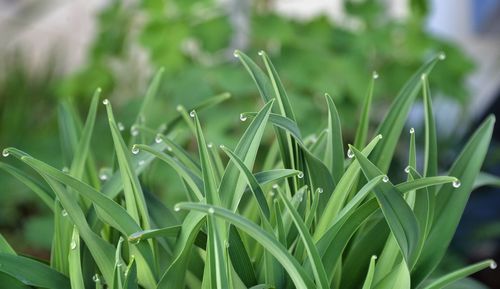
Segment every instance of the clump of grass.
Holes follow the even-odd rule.
[[[241,113],[240,119],[248,124],[236,147],[214,146],[205,138],[198,112],[228,98],[226,94],[215,97],[191,110],[179,107],[180,114],[158,132],[148,126],[145,118],[160,81],[162,70],[155,76],[133,127],[128,146],[122,135],[121,125],[115,121],[110,100],[103,99],[114,145],[116,165],[111,174],[100,175],[94,164],[91,141],[100,95],[99,89],[92,100],[86,122],[82,127],[67,125],[63,131],[63,139],[74,157],[69,168],[64,172],[13,147],[3,150],[4,157],[12,155],[38,173],[42,179],[35,178],[12,166],[1,162],[0,167],[30,187],[54,213],[55,234],[49,263],[20,255],[0,236],[0,283],[13,288],[147,288],[377,288],[440,288],[485,268],[496,266],[493,260],[486,260],[445,275],[429,277],[444,256],[455,231],[486,154],[492,133],[494,118],[490,116],[474,133],[445,176],[438,175],[436,132],[427,77],[442,55],[434,58],[420,68],[401,90],[374,136],[369,140],[368,124],[373,88],[377,74],[371,80],[354,142],[345,153],[339,115],[332,98],[324,95],[329,119],[317,138],[303,137],[295,121],[293,109],[275,69],[264,52],[259,53],[265,66],[263,70],[243,53],[234,52],[255,82],[265,104],[258,112]],[[406,181],[398,183],[387,174],[412,103],[420,94],[425,105],[425,141],[423,170],[417,170],[416,161],[415,130],[411,130]],[[164,162],[177,172],[185,188],[185,201],[174,205],[163,204],[141,186],[141,174],[154,161]],[[197,141],[198,151],[196,157],[171,139],[184,119]],[[269,125],[274,129],[275,141],[259,173],[252,170],[265,130]],[[66,113],[68,124],[78,123],[74,114]]]

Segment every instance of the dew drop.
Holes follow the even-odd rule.
[[[404,169],[405,173],[409,174],[407,173],[410,173],[410,166],[408,166]]]
[[[97,274],[95,274],[92,278],[93,281],[97,283],[98,282],[100,281],[99,275]]]
[[[210,214],[214,214],[215,213],[215,209],[211,207],[211,208],[208,209],[208,213]]]
[[[427,74],[423,73],[421,76],[421,80],[425,80],[427,78]]]
[[[274,189],[278,189],[279,188],[278,184],[273,184],[272,188]]]
[[[108,99],[105,99],[101,102],[105,105],[109,105],[109,103],[110,103]]]
[[[183,106],[181,105],[177,105],[176,108],[177,111],[180,112],[183,110]]]
[[[304,173],[303,172],[299,172],[297,176],[298,178],[302,179],[304,177]]]
[[[220,150],[221,149],[225,149],[225,147],[222,143],[221,145],[219,145]]]
[[[5,148],[2,152],[2,156],[4,157],[8,157],[10,154],[8,150],[6,149]]]
[[[161,143],[163,139],[162,135],[161,134],[157,134],[155,138],[155,143]]]
[[[132,148],[132,150],[131,150],[134,155],[137,155],[138,154],[140,150],[139,149],[136,145],[133,145]]]
[[[72,250],[76,249],[77,245],[75,241],[71,241],[70,245],[70,249]]]
[[[247,115],[246,117],[243,113],[239,115],[241,116],[239,117],[242,122],[245,122],[247,119]]]
[[[145,164],[145,160],[140,160],[138,163],[139,166],[143,166]]]
[[[105,173],[100,173],[99,175],[99,179],[102,181],[104,181],[108,180],[108,175]]]
[[[236,50],[233,52],[233,56],[237,58],[239,58],[240,54],[239,56],[239,52],[240,51]]]
[[[177,204],[175,207],[174,205],[174,210],[175,212],[179,212],[180,210],[180,208]]]
[[[384,137],[380,134],[376,136],[379,138],[377,139],[382,139]]]
[[[347,152],[347,156],[350,160],[351,159],[355,156],[354,152],[350,149],[349,148]]]
[[[388,176],[384,176],[382,179],[383,182],[385,183],[389,182],[389,177]]]
[[[168,152],[172,152],[174,150],[169,146],[167,144],[166,148]]]
[[[438,57],[439,57],[439,60],[445,60],[446,58],[446,54],[443,52],[441,52]]]
[[[64,208],[61,212],[61,215],[64,217],[66,217],[68,214],[66,210]]]
[[[491,262],[489,267],[491,268],[489,269],[495,270],[497,267],[497,263],[494,261]]]
[[[318,194],[322,194],[324,192],[323,188],[320,187],[318,188],[317,189]]]
[[[373,71],[372,76],[373,79],[378,79],[379,77],[379,73],[378,75],[377,71]]]
[[[410,134],[414,134],[415,132],[414,128],[412,128],[414,127],[410,128],[409,132]]]
[[[136,126],[135,124],[131,126],[130,131],[130,132],[132,136],[136,136],[140,133],[139,132],[137,125]]]
[[[455,188],[459,188],[461,185],[461,184],[460,180],[457,179],[452,182],[452,186]]]
[[[259,56],[263,56],[264,55],[264,51],[262,50],[261,49],[258,53]]]
[[[208,148],[212,148],[213,146],[213,144],[212,143],[208,143],[207,146]]]
[[[118,121],[117,126],[119,130],[120,131],[124,131],[125,129],[125,125],[124,127],[123,123],[119,122]]]
[[[193,110],[189,113],[190,117],[194,118],[196,114],[197,113]]]

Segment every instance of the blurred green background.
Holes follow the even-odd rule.
[[[117,117],[126,128],[125,134],[129,134],[141,99],[154,72],[163,66],[165,71],[154,109],[146,121],[156,128],[178,115],[176,108],[180,104],[188,109],[214,95],[229,91],[233,97],[221,105],[203,112],[202,117],[209,139],[228,145],[234,145],[236,138],[242,131],[238,116],[242,112],[258,108],[257,90],[246,71],[233,57],[233,49],[240,49],[255,58],[259,50],[266,50],[276,66],[296,110],[298,123],[305,134],[319,134],[317,128],[326,118],[323,94],[327,92],[333,96],[341,115],[346,142],[352,141],[358,113],[374,70],[379,76],[375,86],[372,130],[384,115],[389,104],[408,77],[426,60],[443,51],[448,59],[437,66],[430,78],[432,93],[441,105],[437,119],[447,122],[440,130],[442,165],[448,165],[447,156],[454,155],[472,120],[482,112],[470,112],[472,90],[467,83],[477,64],[460,46],[431,32],[427,25],[434,6],[424,0],[400,1],[338,1],[317,13],[306,13],[308,6],[320,6],[322,1],[302,1],[295,13],[286,13],[289,4],[271,0],[241,1],[200,1],[184,0],[106,1],[92,6],[92,1],[83,1],[64,15],[63,1],[51,0],[42,4],[38,1],[0,1],[0,8],[8,9],[0,17],[0,126],[0,145],[18,147],[62,169],[69,162],[63,158],[58,131],[58,107],[64,105],[79,112],[83,118],[94,90],[98,87],[103,88],[103,95],[113,103]],[[29,190],[7,174],[0,172],[0,230],[21,252],[46,258],[52,237],[51,222],[48,211]],[[147,174],[143,183],[170,204],[181,187],[174,173],[163,167],[154,174]],[[96,155],[96,165],[104,170],[112,165],[111,140],[104,113],[100,112],[92,145]],[[44,39],[62,29],[60,24],[81,28],[69,32],[74,38],[66,38],[67,43]],[[469,262],[470,257],[461,252],[443,266]],[[411,115],[409,125],[419,128],[422,124],[417,105]],[[59,24],[37,31],[48,16],[63,19]],[[88,13],[88,19],[79,22],[79,12]],[[21,40],[34,34],[39,40],[28,42]],[[497,152],[490,160],[490,166],[494,166],[499,157]],[[44,42],[46,52],[33,55]],[[404,6],[405,10],[399,13],[390,5]],[[190,137],[179,136],[189,147]],[[71,61],[71,55],[79,55],[80,61]],[[494,241],[500,234],[494,234],[488,238]],[[36,30],[27,36],[22,35],[28,30]],[[406,157],[403,149],[401,156],[402,163]]]

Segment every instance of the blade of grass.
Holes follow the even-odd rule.
[[[378,258],[375,255],[371,257],[368,271],[366,277],[365,281],[363,284],[363,285],[362,289],[371,289],[373,278],[375,270],[375,260]]]
[[[272,100],[263,107],[248,127],[235,148],[234,152],[244,163],[247,168],[252,168],[256,157],[258,148],[273,105]],[[227,166],[220,185],[219,191],[224,207],[229,207],[235,210],[238,206],[245,188],[245,177],[240,172],[234,163],[230,162]]]
[[[293,222],[294,222],[299,232],[300,236],[308,255],[313,273],[316,281],[316,285],[320,288],[329,288],[329,282],[322,262],[319,254],[311,236],[308,229],[300,216],[296,210],[286,196],[284,196],[278,189],[278,193],[289,213],[291,214]]]
[[[497,264],[492,260],[484,260],[486,261],[479,262],[468,266],[447,274],[433,281],[429,284],[422,288],[425,289],[439,289],[444,288],[449,285],[457,281],[475,273],[489,267],[495,269]]]
[[[211,206],[206,204],[194,203],[180,203],[175,206],[180,209],[196,210],[208,214],[213,214],[214,216],[222,218],[236,226],[263,245],[265,249],[269,252],[282,264],[289,274],[297,288],[315,288],[314,283],[309,278],[301,266],[279,242],[275,238],[275,237],[266,232],[250,221],[226,209]]]
[[[427,74],[422,74],[421,77],[422,83],[423,95],[425,118],[425,140],[424,173],[424,177],[433,176],[437,175],[438,171],[438,157],[437,146],[436,127],[433,113],[432,102],[429,85],[427,79]]]
[[[0,271],[14,277],[26,285],[47,288],[70,288],[70,282],[67,277],[44,264],[28,258],[7,253],[0,253]]]
[[[418,224],[416,218],[411,209],[401,195],[388,180],[373,189],[388,224],[397,241],[403,256],[407,263],[411,264],[415,258],[414,253],[420,234]],[[366,158],[363,154],[350,145],[351,150],[355,155],[356,159],[359,161],[361,168],[368,180],[384,173]]]
[[[378,75],[374,70],[369,86],[368,91],[364,100],[359,122],[356,132],[354,143],[354,147],[364,147],[366,143],[368,133],[369,123],[370,109],[372,105],[372,101],[374,89],[374,85],[375,81],[378,77]]]
[[[80,239],[78,231],[75,227],[73,230],[71,243],[70,244],[70,249],[68,257],[69,261],[69,278],[71,285],[71,289],[84,289],[85,287],[84,282],[81,265],[80,248]]]
[[[458,189],[450,185],[446,185],[442,186],[437,195],[433,226],[426,241],[419,260],[413,270],[412,277],[416,285],[424,280],[436,267],[443,257],[456,229],[475,181],[487,152],[491,137],[495,120],[494,116],[489,116],[482,124],[471,137],[458,157],[453,164],[449,171],[449,175],[453,175],[459,179],[462,184]]]
[[[325,95],[328,111],[328,122],[327,143],[324,160],[332,175],[334,183],[337,184],[340,180],[344,172],[344,151],[342,137],[342,132],[339,114],[333,101],[330,95],[326,94]]]
[[[347,199],[348,193],[357,181],[361,168],[358,161],[354,160],[350,165],[337,185],[331,196],[328,200],[322,215],[321,214],[314,234],[314,239],[317,241],[332,224],[332,220],[335,218],[342,208]],[[365,148],[362,153],[368,156],[382,137],[379,135],[374,138]]]
[[[421,86],[421,74],[427,74],[432,70],[439,58],[440,57],[436,57],[421,66],[417,71],[407,82],[400,91],[389,109],[387,114],[377,130],[378,133],[384,136],[380,144],[372,153],[370,158],[375,165],[383,172],[387,172],[394,153],[397,142],[405,123],[407,116]]]

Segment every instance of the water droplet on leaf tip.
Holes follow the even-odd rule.
[[[240,51],[236,50],[233,52],[233,56],[237,58],[239,58],[239,52]]]
[[[247,115],[246,117],[243,113],[241,114],[240,115],[240,119],[243,123],[244,122],[247,120]]]
[[[494,261],[493,260],[490,264],[489,268],[490,266],[490,270],[491,268],[493,270],[497,268],[497,263]]]
[[[382,179],[383,182],[386,183],[389,181],[389,177],[388,176],[384,176]]]
[[[177,105],[176,108],[177,111],[180,112],[183,110],[183,106],[181,105]]]
[[[421,80],[425,80],[427,78],[427,74],[423,73],[421,76]]]
[[[405,173],[410,173],[410,166],[408,166],[404,169]]]
[[[104,173],[103,173],[99,175],[99,179],[102,181],[106,181],[108,179],[108,175]]]
[[[176,205],[175,207],[174,205],[174,210],[175,212],[179,212],[180,211],[180,207]]]
[[[272,188],[274,189],[278,189],[280,187],[276,184],[273,184]]]
[[[119,130],[120,131],[124,131],[125,129],[125,125],[124,127],[123,123],[119,122],[118,121],[117,126]]]
[[[382,139],[383,137],[380,133],[378,136],[379,139]]]
[[[373,79],[378,79],[379,78],[379,74],[375,71],[373,71],[372,75]]]
[[[445,60],[446,58],[446,54],[443,52],[442,51],[439,55],[439,60]]]
[[[155,138],[155,143],[161,143],[163,139],[162,135],[161,134],[157,134]]]
[[[212,143],[208,143],[207,146],[208,148],[212,148],[213,146],[213,144]]]
[[[263,56],[264,55],[264,51],[262,50],[261,49],[258,53],[259,56]]]
[[[77,245],[75,241],[71,241],[70,245],[70,249],[73,250],[75,249]]]
[[[101,102],[105,105],[109,105],[109,100],[107,99],[105,99]]]
[[[461,184],[460,180],[456,179],[458,180],[454,180],[452,183],[452,185],[454,188],[458,188],[462,185]]]
[[[215,209],[213,208],[209,208],[208,211],[209,214],[214,214],[215,213]]]
[[[350,149],[349,148],[347,152],[347,156],[350,160],[351,159],[355,156],[354,152]]]
[[[61,212],[61,215],[64,217],[66,217],[68,214],[66,210],[64,208]]]
[[[323,193],[324,189],[323,191],[323,188],[319,187],[318,189],[317,187],[317,191],[319,194]]]
[[[304,177],[304,173],[303,172],[299,172],[297,176],[297,177],[301,179],[302,178]]]
[[[410,134],[414,134],[415,132],[414,128],[413,127],[409,129],[411,130],[409,130]]]
[[[221,145],[219,145],[220,150],[221,149],[225,149],[225,147],[222,143]]]
[[[190,117],[194,118],[196,114],[197,113],[193,110],[189,113]]]
[[[8,150],[6,149],[5,148],[2,152],[2,156],[4,157],[8,157],[10,154]]]
[[[100,280],[99,276],[100,275],[96,274],[92,277],[92,280],[95,282],[99,282]]]
[[[132,150],[131,150],[134,155],[137,155],[138,154],[140,150],[139,149],[136,145],[133,145],[132,148]]]

